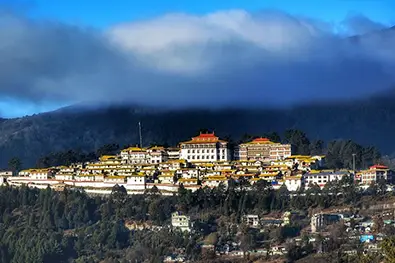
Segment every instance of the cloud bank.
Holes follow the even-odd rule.
[[[0,98],[38,103],[72,103],[84,101],[128,102],[154,106],[183,107],[212,107],[235,106],[246,107],[285,106],[317,100],[344,99],[361,97],[390,88],[395,82],[395,30],[379,31],[385,27],[362,16],[348,17],[341,26],[341,33],[333,26],[317,20],[292,16],[279,12],[248,13],[242,10],[227,10],[201,16],[182,14],[170,14],[150,20],[119,24],[101,31],[49,21],[34,20],[7,12],[0,12]],[[351,34],[367,34],[361,37],[347,38]]]

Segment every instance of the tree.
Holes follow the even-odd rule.
[[[312,142],[311,142],[309,146],[310,151],[310,155],[322,155],[324,152],[324,142],[321,140],[316,140]]]
[[[248,251],[252,250],[255,247],[256,243],[255,236],[254,236],[252,231],[246,224],[242,224],[240,233],[239,235],[240,247],[243,252],[244,257],[246,256]]]
[[[214,233],[210,233],[204,240],[204,243],[208,245],[216,245],[218,241],[218,236],[217,232],[212,232]]]
[[[385,238],[381,243],[380,246],[382,250],[385,260],[386,263],[391,263],[395,262],[395,236]]]
[[[113,155],[117,153],[120,149],[119,145],[117,144],[106,144],[97,149],[96,153],[97,157],[99,157],[105,155]]]
[[[22,166],[22,162],[18,157],[14,157],[10,159],[8,163],[9,168],[14,172],[12,173],[18,173]]]
[[[284,136],[284,142],[292,145],[293,151],[294,154],[307,155],[311,154],[310,153],[310,142],[305,133],[299,130],[293,129],[289,129],[291,130],[286,130]]]
[[[268,138],[270,141],[279,143],[281,142],[281,138],[279,134],[276,132],[272,132],[264,134],[264,137]]]
[[[376,234],[381,233],[382,229],[383,231],[384,226],[384,222],[382,217],[380,216],[376,216],[375,218],[374,216],[373,225],[373,232]]]
[[[125,199],[127,195],[127,191],[124,186],[119,186],[117,183],[112,189],[111,195],[115,201],[121,201]]]

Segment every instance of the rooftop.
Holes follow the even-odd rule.
[[[217,135],[216,137],[214,132],[212,133],[200,133],[198,136],[194,137],[189,141],[183,142],[180,144],[188,144],[205,143],[209,143],[226,142],[218,139],[220,138]]]

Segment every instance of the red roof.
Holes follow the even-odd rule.
[[[194,142],[217,142],[219,138],[216,136],[215,136],[214,132],[212,133],[200,133],[199,136],[193,137],[192,140]]]
[[[266,142],[271,141],[267,138],[259,137],[261,138],[257,138],[252,141],[254,142]]]
[[[369,168],[371,169],[388,169],[388,167],[384,165],[374,165]]]
[[[200,135],[196,137],[193,138],[217,138],[214,133],[214,132],[212,133],[200,133]]]
[[[214,131],[213,133],[201,133],[197,136],[192,138],[192,140],[187,142],[182,142],[187,144],[202,143],[209,143],[226,142],[224,141],[219,140],[219,137],[215,136],[215,135]]]

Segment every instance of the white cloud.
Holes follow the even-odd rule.
[[[150,20],[132,22],[120,24],[101,32],[58,23],[33,20],[6,13],[0,13],[0,96],[36,102],[57,101],[72,103],[85,100],[128,101],[141,104],[175,106],[247,106],[286,105],[311,100],[346,98],[364,96],[389,88],[394,83],[395,47],[395,32],[372,34],[355,41],[333,34],[334,27],[321,21],[295,17],[282,13],[264,12],[252,14],[242,10],[230,10],[199,16],[184,14],[170,14]],[[356,19],[346,18],[351,21],[341,26],[362,32],[366,26],[368,31],[375,27],[360,18]]]

